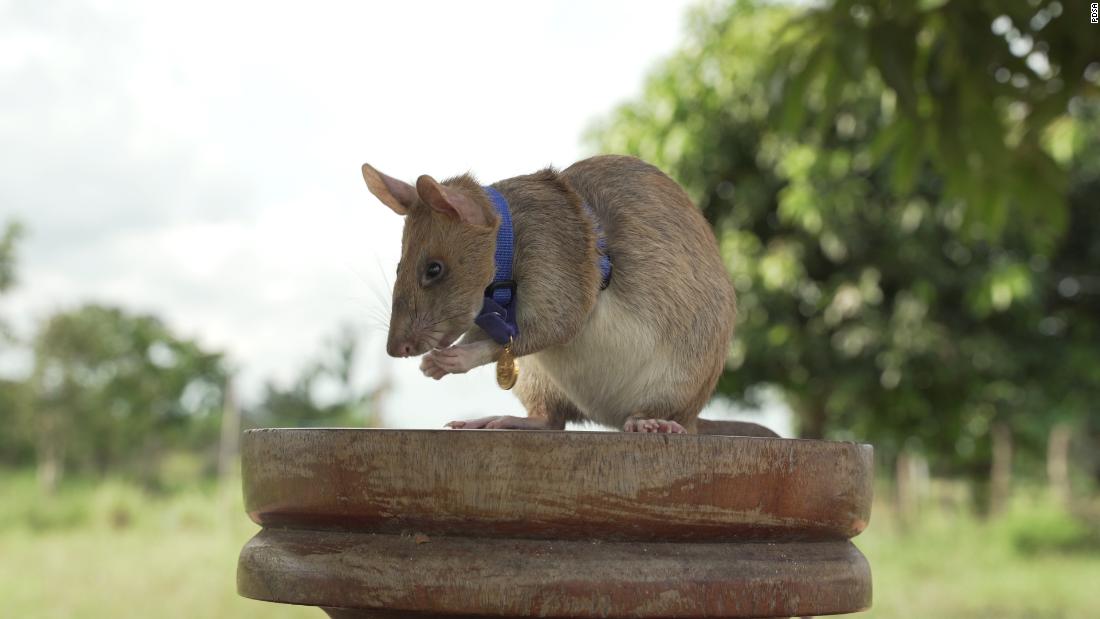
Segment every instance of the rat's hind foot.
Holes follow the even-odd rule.
[[[632,417],[627,419],[623,429],[627,432],[654,433],[664,433],[679,434],[686,433],[685,428],[678,423],[673,421],[654,419],[645,419]]]
[[[491,416],[478,419],[461,421],[463,420],[449,422],[445,427],[456,429],[511,429],[534,430],[552,429],[547,419],[540,418],[505,416]]]

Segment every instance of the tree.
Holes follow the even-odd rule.
[[[984,234],[998,235],[1012,218],[1026,222],[1026,236],[1034,249],[1049,250],[1066,227],[1068,213],[1065,198],[1071,179],[1048,145],[1069,127],[1068,111],[1075,101],[1100,96],[1100,39],[1086,21],[1088,3],[1081,0],[1036,0],[1009,2],[950,0],[899,2],[892,0],[832,0],[790,19],[770,71],[775,117],[788,131],[809,124],[825,131],[849,92],[871,78],[882,85],[884,115],[875,137],[877,161],[891,153],[891,180],[899,195],[914,190],[923,165],[930,165],[942,181],[944,197],[961,201],[966,223]]]
[[[4,232],[0,237],[0,293],[8,290],[15,282],[15,244],[22,235],[22,226],[16,222],[9,222],[5,227]]]
[[[283,387],[272,381],[267,382],[262,399],[246,413],[246,418],[253,427],[375,426],[379,424],[372,402],[376,390],[357,386],[354,374],[359,352],[359,341],[354,329],[345,325],[329,340],[320,358],[306,365],[289,387]]]
[[[24,381],[0,378],[0,431],[0,465],[12,465],[17,466],[26,465],[34,461],[33,436],[31,418],[31,395]]]
[[[36,443],[40,480],[51,489],[66,471],[73,470],[88,474],[102,474],[109,471],[133,473],[146,478],[155,473],[157,461],[169,447],[215,446],[218,433],[218,419],[226,373],[220,354],[206,351],[195,342],[178,337],[156,317],[128,313],[121,309],[91,304],[51,316],[43,325],[33,340],[34,368],[28,384],[33,395]]]
[[[23,234],[23,230],[19,222],[9,222],[0,236],[0,294],[8,291],[16,282],[15,270],[16,266],[16,257],[15,252],[16,244]],[[5,323],[0,319],[0,342],[11,338],[11,334]]]
[[[650,75],[640,99],[618,108],[593,134],[602,150],[635,154],[661,167],[683,183],[714,227],[740,299],[740,319],[728,366],[718,386],[722,394],[751,402],[762,385],[778,386],[797,414],[803,436],[871,439],[888,461],[905,447],[927,453],[939,469],[985,477],[991,457],[991,427],[1007,422],[1021,438],[1023,453],[1042,453],[1045,432],[1060,414],[1080,417],[1094,411],[1100,388],[1100,307],[1081,282],[1100,270],[1100,217],[1083,203],[1096,204],[1098,113],[1088,87],[1066,83],[1077,94],[1038,129],[1010,115],[999,130],[1006,149],[1016,149],[1030,131],[1039,131],[1030,169],[1013,154],[1004,154],[1008,168],[967,167],[945,174],[939,162],[930,165],[923,118],[899,120],[895,78],[882,78],[866,54],[862,61],[840,57],[850,52],[836,33],[796,36],[823,13],[743,2],[694,11],[685,45]],[[983,202],[958,175],[997,176],[1011,167],[1010,187],[1042,176],[1051,165],[1069,185],[1035,181],[1059,220],[1072,225],[1036,226],[1045,215],[1006,217],[1015,202]],[[951,75],[981,78],[998,68],[981,58],[955,58]],[[793,58],[856,73],[834,76],[835,69],[791,69],[773,60]],[[985,30],[992,25],[969,18],[941,27]],[[961,144],[963,160],[973,151],[992,157],[985,141]],[[927,81],[930,75],[909,72],[911,79]],[[876,25],[890,14],[874,11]]]
[[[0,378],[0,410],[3,414],[0,418],[0,462],[11,464],[22,464],[30,459],[32,452],[27,420],[30,413],[29,394],[24,383],[20,381]],[[0,295],[12,288],[16,282],[16,244],[22,234],[22,227],[16,222],[9,222],[0,236]],[[6,346],[14,337],[1,316],[0,319],[0,345]]]

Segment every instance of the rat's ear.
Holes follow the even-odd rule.
[[[391,177],[380,172],[365,162],[362,166],[362,174],[371,193],[387,206],[400,215],[405,216],[417,200],[417,191],[412,185]]]
[[[478,226],[488,226],[489,222],[485,212],[479,204],[464,193],[455,189],[442,185],[426,174],[417,178],[416,191],[422,200],[435,210],[468,224]]]

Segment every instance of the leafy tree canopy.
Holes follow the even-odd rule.
[[[15,251],[16,245],[22,234],[22,227],[16,222],[9,222],[0,236],[0,295],[10,289],[16,283],[16,256]],[[0,342],[6,339],[10,339],[11,335],[5,323],[0,318]]]
[[[915,3],[890,0],[835,0],[808,10],[788,22],[769,71],[770,99],[777,124],[790,131],[811,124],[824,139],[847,98],[870,80],[880,86],[881,123],[873,137],[871,153],[876,162],[891,154],[890,181],[899,194],[909,194],[917,185],[923,166],[930,165],[942,181],[944,198],[961,204],[967,231],[979,237],[1000,235],[1012,218],[1024,222],[1033,251],[1051,252],[1067,221],[1068,160],[1073,153],[1073,108],[1100,94],[1100,38],[1087,22],[1089,4],[1081,0],[1034,0],[1007,2],[984,0],[923,0]]]
[[[1000,15],[963,10],[988,3],[932,2],[910,11],[888,2],[831,2],[814,11],[742,1],[695,10],[685,45],[651,74],[639,99],[619,107],[592,135],[600,150],[635,154],[663,168],[684,184],[714,227],[740,298],[740,322],[720,392],[750,402],[761,385],[778,386],[799,416],[803,435],[871,439],[886,457],[906,445],[932,455],[939,466],[965,472],[987,466],[991,424],[1009,421],[1022,437],[1025,453],[1036,453],[1051,422],[1095,413],[1100,384],[1100,281],[1100,220],[1096,213],[1100,159],[1097,102],[1077,43],[1049,42],[1043,53],[1071,96],[1034,94],[1043,112],[1018,113],[1031,88],[1001,84],[988,55],[937,52],[969,37],[988,39]],[[960,89],[967,78],[997,84],[996,123],[972,126],[974,93],[938,97],[943,79]],[[882,29],[916,30],[912,66],[889,78],[881,74]],[[1060,31],[1067,16],[1050,15],[1039,30]],[[957,139],[942,137],[952,118]],[[966,137],[970,131],[995,134],[979,140]],[[945,162],[940,150],[962,149]],[[1028,188],[1006,199],[1020,183]]]
[[[33,396],[34,421],[39,463],[59,469],[101,473],[109,469],[128,470],[139,473],[151,469],[166,446],[199,448],[215,445],[226,371],[220,354],[204,350],[198,343],[176,335],[158,319],[147,315],[133,314],[117,308],[92,304],[56,314],[46,320],[33,340],[34,370],[28,383]]]
[[[248,424],[258,427],[374,426],[379,424],[374,406],[377,390],[364,388],[356,384],[354,373],[360,350],[359,340],[356,332],[351,326],[343,326],[327,343],[319,358],[308,363],[289,386],[282,386],[272,381],[267,382],[262,399],[246,412]]]
[[[15,283],[15,246],[22,233],[22,227],[17,223],[11,222],[6,225],[4,232],[0,237],[0,293],[7,290]]]

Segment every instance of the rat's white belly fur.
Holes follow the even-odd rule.
[[[691,394],[682,393],[687,368],[679,367],[670,351],[660,342],[655,325],[644,323],[632,314],[611,289],[600,293],[598,302],[581,332],[569,343],[536,353],[520,360],[520,365],[533,364],[550,378],[553,382],[586,417],[593,422],[620,428],[629,415],[649,415],[654,409],[665,409],[686,400]]]

